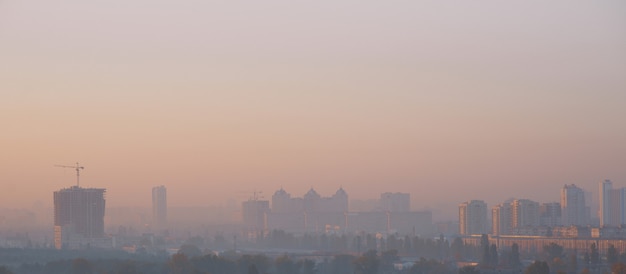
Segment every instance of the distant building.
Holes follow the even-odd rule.
[[[153,225],[157,228],[162,229],[166,227],[167,223],[167,189],[162,185],[158,186],[152,188],[152,209]]]
[[[380,205],[383,211],[396,212],[407,212],[411,211],[410,204],[410,193],[393,193],[387,192],[380,195]]]
[[[66,248],[74,248],[90,246],[101,246],[106,243],[104,231],[105,197],[105,189],[91,188],[84,188],[76,186],[55,191],[53,196],[54,204],[54,236],[55,246],[57,249]]]
[[[292,198],[291,195],[281,188],[280,190],[276,191],[272,197],[272,212],[277,213],[289,213],[306,212],[310,213],[329,212],[338,212],[342,213],[349,211],[348,196],[343,188],[339,188],[334,195],[327,197],[322,197],[312,188],[301,198]]]
[[[506,202],[501,204],[497,205],[492,208],[492,234],[497,235],[510,235],[512,232],[512,220],[513,216],[511,203]]]
[[[484,234],[488,233],[487,224],[487,205],[484,201],[478,200],[471,200],[473,201],[466,202],[459,205],[459,232],[461,235],[465,235]]]
[[[620,226],[626,224],[626,188],[614,189],[611,180],[605,180],[599,184],[600,212],[599,211],[600,219],[600,227],[609,226]]]
[[[513,229],[517,229],[527,227],[536,227],[540,225],[540,207],[538,202],[533,201],[526,199],[515,199],[512,203],[512,214],[513,212],[512,227]]]
[[[612,218],[611,190],[613,190],[612,183],[609,179],[599,183],[599,203],[600,207],[599,210],[600,226],[607,226],[614,225],[616,222]]]
[[[573,184],[569,185],[566,184],[561,190],[561,203],[562,225],[569,226],[573,225],[578,226],[583,226],[589,224],[589,218],[588,214],[589,210],[586,204],[585,199],[585,194],[584,190],[580,188]]]
[[[243,222],[246,228],[246,233],[249,238],[255,238],[259,235],[261,235],[268,230],[267,223],[267,216],[270,212],[270,208],[269,201],[265,200],[251,199],[242,203],[242,214]]]
[[[348,209],[348,195],[344,189],[340,187],[331,197],[322,197],[312,188],[301,198],[295,198],[281,188],[272,195],[272,205],[271,212],[267,214],[267,225],[269,230],[279,229],[292,233],[301,235],[307,233],[344,233],[348,232],[389,233],[399,233],[407,235],[426,235],[433,232],[431,212],[421,211],[414,212],[405,209],[411,208],[408,202],[408,194],[392,195],[389,210],[380,210],[380,206],[376,211],[353,212]],[[385,199],[386,195],[382,193],[381,200]],[[380,205],[383,202],[376,202]]]
[[[562,225],[562,207],[560,203],[553,202],[551,203],[545,203],[541,204],[540,209],[540,226],[554,227]]]

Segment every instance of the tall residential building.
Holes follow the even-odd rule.
[[[260,233],[264,233],[267,229],[267,214],[270,213],[270,208],[269,201],[265,200],[260,200],[256,199],[251,199],[242,203],[242,214],[243,222],[246,227],[246,230],[249,238],[254,238]]]
[[[607,226],[615,224],[611,218],[612,215],[611,210],[611,199],[612,183],[609,179],[599,183],[599,210],[600,226]]]
[[[55,247],[58,249],[65,247],[76,247],[91,244],[95,239],[104,238],[105,189],[91,188],[84,188],[77,186],[72,187],[59,190],[53,193],[54,207],[54,235]]]
[[[512,220],[513,216],[511,203],[506,202],[499,205],[494,206],[492,209],[492,234],[497,235],[507,235],[511,234],[512,230]]]
[[[157,228],[164,228],[167,224],[167,192],[166,187],[162,185],[158,186],[152,188],[152,207],[153,225]]]
[[[545,203],[541,204],[540,209],[540,225],[543,226],[554,227],[562,225],[562,207],[560,203],[553,202],[549,203]]]
[[[588,211],[585,200],[585,195],[584,190],[580,188],[573,184],[569,185],[566,184],[561,190],[561,205],[562,221],[563,225],[568,226],[572,225],[579,226],[583,226],[588,224],[589,220]]]
[[[322,197],[312,188],[301,198],[294,198],[282,188],[274,193],[272,197],[272,212],[277,213],[298,213],[307,212],[311,213],[328,212],[336,212],[343,213],[349,211],[348,199],[348,195],[344,189],[340,187],[335,194],[329,197]]]
[[[539,203],[537,202],[526,199],[515,199],[512,203],[512,211],[513,215],[512,224],[512,228],[517,229],[515,228],[535,227],[539,226],[540,222]]]
[[[387,192],[380,195],[380,205],[383,211],[394,212],[410,212],[410,193],[395,193]]]
[[[471,200],[473,201],[466,202],[459,205],[459,233],[462,235],[484,234],[488,233],[487,212],[487,205],[484,201],[478,200]]]

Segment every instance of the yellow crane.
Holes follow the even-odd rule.
[[[84,169],[84,167],[79,165],[78,161],[75,166],[57,165],[55,165],[55,167],[70,168],[72,168],[76,170],[77,183],[76,186],[79,187],[79,182],[80,170],[83,169]]]

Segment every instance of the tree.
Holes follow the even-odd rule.
[[[389,250],[381,253],[380,259],[380,263],[381,273],[392,273],[394,269],[393,263],[397,260],[399,259],[399,258],[397,250]]]
[[[200,249],[196,246],[191,244],[183,244],[179,249],[178,253],[181,253],[186,255],[188,259],[189,258],[198,257],[202,255],[202,253]]]
[[[168,273],[177,274],[184,274],[191,273],[193,272],[193,268],[187,257],[184,253],[180,253],[173,254],[168,264],[169,266],[170,272]]]
[[[458,237],[456,237],[453,241],[450,248],[453,255],[456,260],[459,261],[463,258],[464,250],[464,245],[462,239]]]
[[[591,252],[590,253],[590,263],[596,265],[600,263],[600,261],[598,249],[595,243],[592,243],[590,247]]]
[[[93,264],[87,260],[82,258],[77,258],[72,261],[71,273],[76,274],[86,274],[93,273]]]
[[[465,266],[459,269],[459,274],[480,274],[480,271],[474,266]]]
[[[259,272],[255,265],[254,264],[250,264],[252,265],[249,265],[248,270],[248,274],[259,274]]]
[[[614,274],[626,274],[626,265],[623,263],[616,263],[611,266],[611,273]]]
[[[355,268],[355,273],[360,274],[377,274],[380,262],[376,250],[369,250],[361,256],[355,260],[354,264]]]
[[[343,255],[336,255],[330,263],[330,272],[331,274],[335,274],[352,273],[353,271],[353,263],[352,263],[355,259],[353,256],[349,255],[341,254]]]
[[[521,266],[520,256],[519,251],[519,247],[517,243],[513,243],[511,247],[510,259],[509,261],[511,266],[513,267],[517,267]]]
[[[305,274],[315,274],[317,271],[315,267],[315,261],[308,259],[306,259],[302,261],[302,273]]]
[[[0,266],[0,274],[13,274],[13,272],[11,272],[8,268],[4,266]]]
[[[492,264],[491,263],[491,259],[489,247],[489,242],[488,237],[486,234],[482,234],[481,237],[481,241],[482,259],[482,263],[486,265]]]
[[[578,263],[577,252],[575,251],[571,254],[570,254],[568,263],[567,265],[568,269],[568,273],[576,273],[578,269]]]
[[[527,274],[550,274],[550,269],[546,261],[535,261],[534,263],[527,267],[524,273]]]
[[[618,262],[619,258],[619,253],[615,246],[611,244],[608,249],[607,252],[607,259],[608,263],[612,265]]]
[[[497,248],[495,244],[492,244],[490,247],[490,252],[489,250],[490,256],[490,261],[492,265],[498,265],[499,261]]]
[[[546,260],[551,261],[557,258],[561,259],[563,255],[563,247],[555,243],[550,243],[550,244],[543,247],[544,251],[546,255]]]
[[[296,265],[294,263],[287,255],[282,255],[284,256],[278,257],[275,261],[275,263],[276,273],[281,274],[288,274],[297,273],[296,269]]]

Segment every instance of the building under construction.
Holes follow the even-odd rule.
[[[77,186],[74,186],[54,192],[54,233],[55,246],[57,249],[66,248],[77,248],[91,246],[101,246],[106,245],[106,241],[104,233],[105,195],[106,190],[98,188],[84,188]]]

